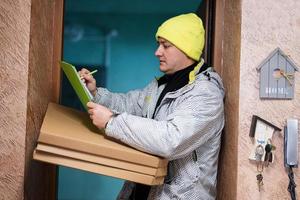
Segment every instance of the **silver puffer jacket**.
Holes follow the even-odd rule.
[[[156,110],[154,115],[154,119],[151,119],[159,96],[165,85],[159,87],[156,80],[152,81],[149,85],[142,90],[134,90],[125,94],[117,93],[112,93],[103,88],[98,88],[94,101],[103,105],[120,114],[112,118],[108,123],[105,131],[107,135],[116,138],[129,145],[137,149],[169,159],[168,173],[164,185],[152,186],[148,199],[189,199],[194,200],[198,199],[205,200],[215,199],[216,195],[216,184],[218,160],[220,145],[221,134],[224,124],[223,100],[224,96],[224,91],[222,82],[219,76],[209,68],[207,70],[197,75],[194,81],[176,91],[167,93]],[[118,197],[120,199],[127,199],[134,183],[127,181]]]

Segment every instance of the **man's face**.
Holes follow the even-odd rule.
[[[160,64],[160,71],[164,72],[166,74],[172,74],[194,63],[194,61],[188,57],[180,50],[167,40],[163,38],[158,38],[158,47],[155,53],[155,56],[158,57]]]

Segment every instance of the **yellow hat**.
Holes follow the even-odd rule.
[[[167,40],[173,44],[179,49],[185,53],[186,55],[194,60],[199,61],[204,47],[205,39],[205,31],[203,26],[202,21],[197,15],[193,13],[183,14],[169,19],[162,24],[158,29],[155,37],[156,37],[157,41],[159,36]]]

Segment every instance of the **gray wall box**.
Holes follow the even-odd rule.
[[[283,52],[280,48],[276,48],[256,69],[260,72],[260,98],[267,99],[292,99],[294,96],[294,77],[295,71],[298,71],[298,68],[294,62],[285,54]]]

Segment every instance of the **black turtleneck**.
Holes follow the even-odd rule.
[[[177,90],[183,87],[188,84],[189,80],[189,73],[195,68],[198,63],[199,62],[196,62],[191,65],[170,75],[165,74],[165,75],[161,77],[158,81],[158,87],[161,85],[166,84],[165,88],[163,90],[160,95],[156,104],[154,112],[152,117],[153,119],[157,108],[160,104],[165,95],[169,92],[172,92]],[[208,68],[208,65],[204,64],[202,65],[198,73],[200,73]]]

